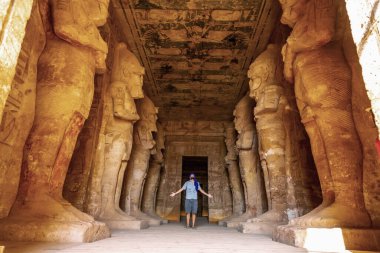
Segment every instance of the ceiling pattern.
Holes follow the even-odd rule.
[[[167,119],[226,120],[231,119],[234,106],[247,90],[248,82],[246,74],[251,62],[266,46],[277,15],[277,10],[270,0],[114,0],[113,5],[118,21],[122,26],[131,50],[139,57],[146,70],[146,75],[144,79],[144,89],[160,109],[160,117]]]

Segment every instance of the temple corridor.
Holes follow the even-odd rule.
[[[159,227],[153,227],[146,230],[138,231],[114,231],[111,238],[89,244],[67,243],[23,243],[11,242],[4,244],[9,248],[6,253],[80,253],[84,252],[89,253],[107,252],[124,253],[176,253],[180,252],[187,253],[228,253],[232,252],[251,253],[262,253],[266,252],[277,253],[293,253],[310,252],[303,249],[296,249],[292,247],[274,242],[270,238],[260,235],[250,235],[238,233],[236,230],[206,224],[204,220],[196,231],[183,229],[183,224],[173,224],[163,225]],[[149,237],[149,243],[146,242]]]
[[[380,0],[34,0],[0,0],[0,252],[254,252],[309,252],[380,251]]]

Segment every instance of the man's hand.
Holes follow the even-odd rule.
[[[173,191],[170,195],[170,197],[174,197],[176,195]]]
[[[212,198],[214,197],[210,194],[208,194],[209,199],[210,198]]]

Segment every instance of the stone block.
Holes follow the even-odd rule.
[[[286,225],[284,226],[278,226],[273,235],[273,240],[282,243],[298,247],[304,248],[310,251],[327,252],[340,252],[346,250],[376,251],[380,251],[380,229],[365,229],[343,228],[309,228]]]
[[[258,234],[272,236],[273,233],[276,228],[280,225],[285,225],[277,222],[243,222],[238,225],[238,231],[242,233],[254,234]]]
[[[114,219],[116,220],[100,220],[103,222],[107,224],[107,225],[110,229],[119,230],[138,230],[145,229],[149,227],[149,222],[145,220],[118,220]]]

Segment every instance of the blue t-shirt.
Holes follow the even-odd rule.
[[[186,182],[185,183],[182,188],[184,190],[186,190],[186,199],[197,199],[197,197],[198,197],[196,188],[194,184],[195,183],[190,180]],[[198,188],[199,191],[200,187],[200,185]]]

